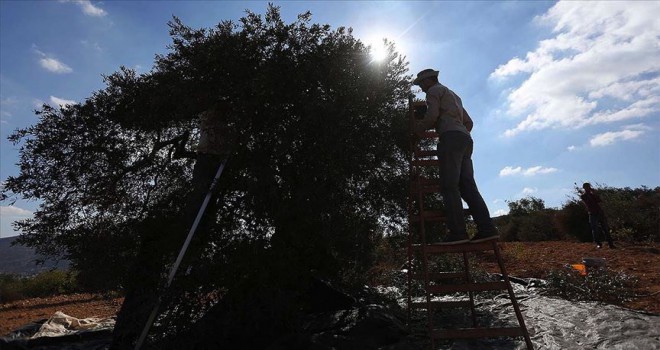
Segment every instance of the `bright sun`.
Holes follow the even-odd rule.
[[[374,41],[370,46],[370,54],[372,61],[375,61],[380,62],[385,60],[388,56],[388,50],[387,48],[382,41]]]

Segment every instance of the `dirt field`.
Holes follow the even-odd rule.
[[[606,244],[600,249],[596,249],[595,245],[590,243],[559,242],[550,241],[546,242],[510,242],[500,243],[502,253],[508,274],[512,276],[527,278],[545,278],[550,270],[563,269],[566,264],[574,264],[581,263],[583,258],[590,257],[604,258],[609,269],[635,276],[639,279],[638,288],[636,294],[641,296],[624,305],[628,308],[656,313],[660,313],[660,245],[638,245],[622,243],[617,243],[617,249],[609,249]],[[483,265],[488,271],[499,272],[493,252],[478,257],[478,261],[483,261]]]
[[[580,263],[583,257],[596,257],[605,258],[610,269],[627,273],[636,276],[640,282],[637,294],[641,296],[624,306],[634,309],[660,313],[660,245],[641,245],[619,244],[618,248],[613,250],[606,247],[598,250],[590,243],[556,242],[509,242],[500,244],[509,275],[525,278],[529,277],[544,278],[550,270],[564,268],[564,264]],[[0,335],[4,335],[30,322],[49,317],[57,311],[79,318],[94,317],[107,317],[117,314],[123,298],[114,298],[106,299],[99,295],[85,294],[75,294],[42,298],[36,298],[0,305]],[[492,253],[483,253],[477,257],[486,269],[493,272],[499,272]]]
[[[0,336],[5,335],[18,328],[33,321],[51,317],[55,312],[60,311],[68,315],[79,318],[97,317],[101,318],[113,316],[119,311],[123,298],[111,298],[107,299],[100,295],[90,294],[73,294],[71,295],[60,295],[51,297],[27,299],[0,305]]]

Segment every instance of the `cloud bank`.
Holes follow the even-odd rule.
[[[645,117],[656,114],[660,108],[660,46],[657,41],[660,30],[660,2],[571,2],[561,1],[553,6],[547,13],[535,19],[540,23],[553,26],[553,37],[538,43],[538,47],[523,58],[514,58],[497,68],[490,76],[494,79],[503,79],[524,73],[528,77],[508,94],[508,113],[523,119],[516,126],[505,131],[504,136],[514,136],[522,132],[552,128],[573,129],[595,124],[608,123]]]

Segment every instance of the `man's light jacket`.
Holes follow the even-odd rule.
[[[467,125],[472,125],[472,121],[470,117],[463,107],[461,98],[444,85],[439,83],[429,88],[426,93],[426,98],[427,110],[423,119],[418,122],[416,128],[418,132],[430,129],[435,128],[440,135],[445,132],[450,131],[460,131],[470,135]]]

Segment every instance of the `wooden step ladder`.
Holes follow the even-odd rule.
[[[437,231],[444,230],[439,228],[445,220],[442,210],[427,208],[429,204],[438,203],[440,188],[438,181],[432,179],[437,176],[438,160],[434,158],[438,135],[434,132],[425,132],[420,138],[411,137],[412,156],[410,160],[410,193],[408,203],[409,233],[408,238],[407,291],[408,322],[410,326],[413,310],[426,310],[427,325],[431,349],[435,349],[436,340],[503,337],[523,337],[528,350],[534,348],[508,277],[496,239],[484,242],[446,245],[430,243],[437,240]],[[474,302],[474,292],[507,290],[518,323],[517,327],[486,328],[478,326]],[[475,283],[470,273],[468,253],[490,251],[494,252],[502,277],[501,281]],[[437,328],[434,321],[436,310],[456,308],[470,308],[472,328]],[[462,254],[463,271],[432,271],[428,260],[444,254]],[[438,301],[433,299],[437,296],[453,293],[467,293],[469,299],[456,301]],[[410,130],[412,130],[415,122],[415,108],[426,105],[423,101],[416,101],[409,100]],[[415,293],[415,282],[423,282],[422,296]]]

